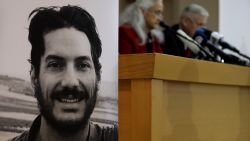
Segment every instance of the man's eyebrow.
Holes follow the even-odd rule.
[[[49,55],[46,57],[46,61],[51,60],[63,60],[63,58],[59,56],[55,55]]]

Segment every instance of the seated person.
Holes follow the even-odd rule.
[[[121,15],[119,31],[119,53],[122,54],[148,53],[156,52],[158,53],[162,53],[163,51],[160,46],[159,40],[151,33],[152,29],[159,27],[159,24],[162,19],[163,5],[162,0],[138,0],[133,3],[129,5]]]
[[[208,11],[204,8],[201,6],[197,4],[190,4],[184,9],[180,17],[180,21],[179,24],[174,25],[172,28],[173,29],[176,31],[177,31],[180,29],[185,32],[188,36],[193,37],[195,33],[196,30],[201,27],[205,27],[206,26],[209,15]],[[193,58],[194,57],[194,53],[183,43],[179,43],[178,42],[179,46],[181,46],[180,44],[184,47],[185,51],[185,52],[184,56],[187,57]]]

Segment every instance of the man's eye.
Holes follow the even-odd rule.
[[[157,10],[156,12],[155,10],[155,14],[158,16],[162,15],[162,11]]]
[[[78,63],[77,66],[78,69],[81,70],[85,70],[89,68],[90,68],[90,64],[86,63]]]
[[[48,63],[47,68],[51,69],[52,70],[57,70],[62,69],[63,65],[61,63],[54,61],[52,61]]]

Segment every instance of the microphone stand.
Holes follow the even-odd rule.
[[[238,54],[243,57],[248,59],[250,62],[250,57],[248,57],[248,56],[243,54],[239,52]]]
[[[195,41],[189,39],[181,34],[177,32],[175,32],[177,35],[190,42],[194,44],[199,47],[200,50],[202,51],[199,53],[204,55],[205,54],[206,55],[205,58],[212,59],[212,61],[218,62],[216,58],[215,58],[213,54],[212,54],[206,50],[199,44],[197,42],[193,42]]]
[[[179,33],[170,28],[165,23],[161,21],[160,24],[160,26],[164,28],[165,29],[172,30],[175,34],[188,41],[198,46],[200,50],[201,51],[197,54],[200,55],[202,55],[203,58],[208,60],[212,60],[213,61],[218,62],[218,61],[214,55],[210,53],[206,50],[199,44],[195,42],[192,40],[191,40]]]
[[[207,46],[216,53],[224,59],[225,63],[235,64],[245,66],[249,66],[249,63],[243,60],[238,57],[231,54],[228,54],[224,52],[217,47],[211,43],[212,42],[208,40],[205,44]]]

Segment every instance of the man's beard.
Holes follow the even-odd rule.
[[[96,101],[98,89],[98,83],[96,83],[94,89],[93,94],[89,94],[86,90],[83,92],[81,92],[75,88],[76,89],[67,89],[67,88],[60,91],[55,91],[53,90],[49,97],[51,98],[51,102],[46,102],[43,96],[44,96],[41,89],[40,84],[36,85],[35,88],[35,94],[38,101],[38,106],[41,114],[49,125],[60,133],[62,133],[65,135],[67,135],[75,133],[80,130],[85,128],[87,125],[90,117],[94,109]],[[85,101],[86,101],[86,106],[83,117],[79,120],[59,121],[61,120],[56,119],[53,113],[53,110],[54,104],[52,101],[56,99],[53,99],[58,96],[59,97],[67,93],[73,93],[77,95],[79,98],[79,96],[83,96]]]

